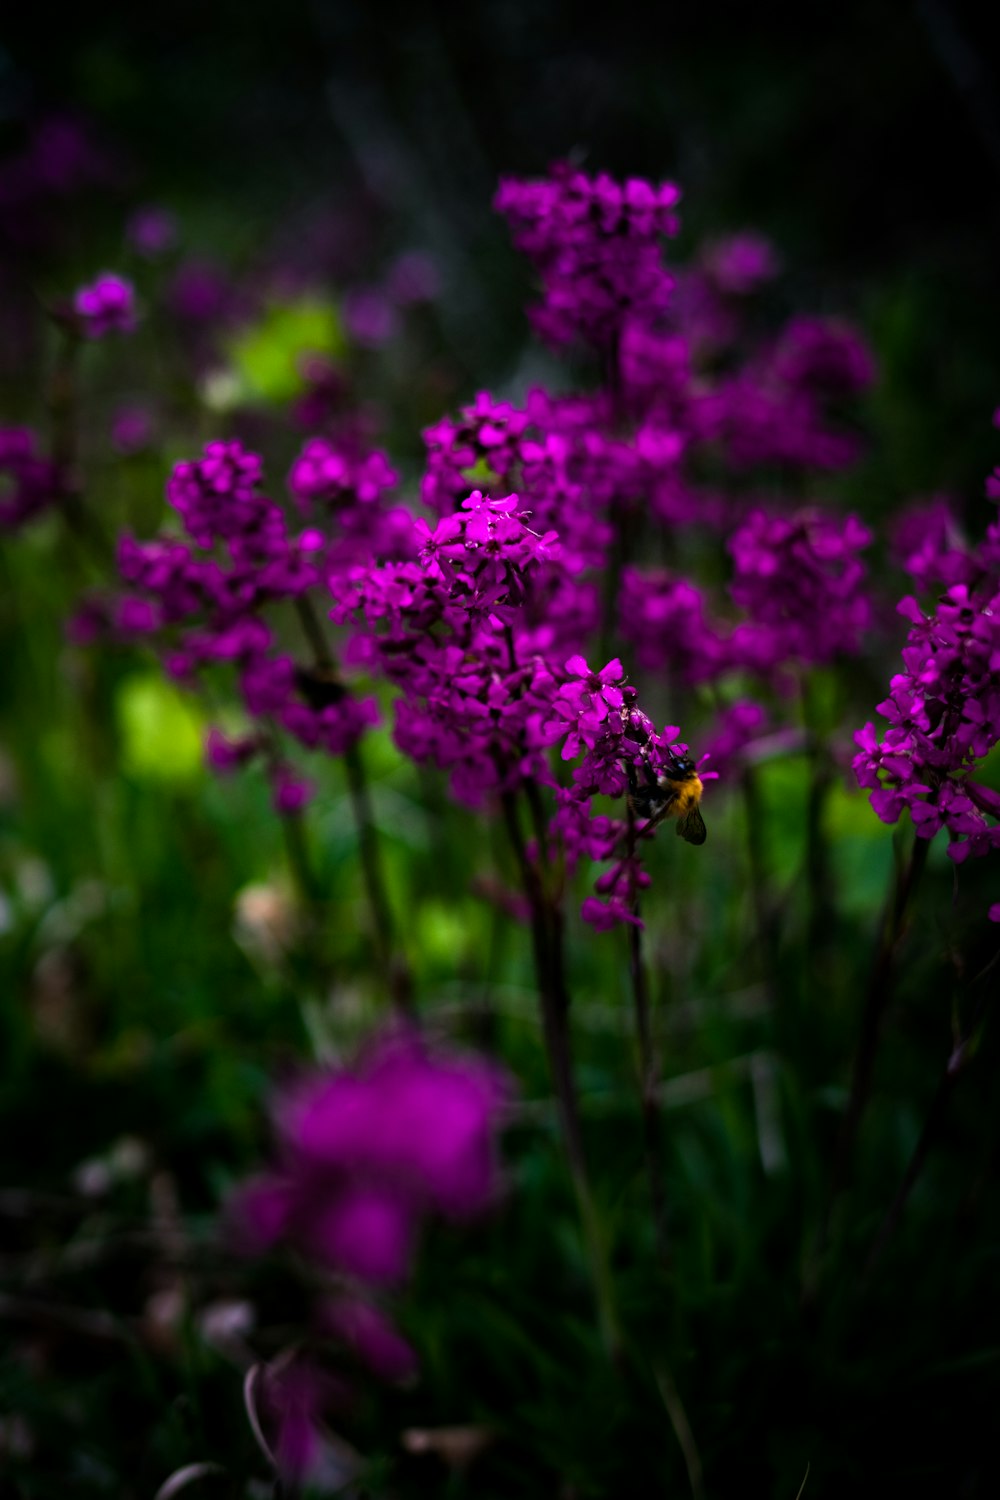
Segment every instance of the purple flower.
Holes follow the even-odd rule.
[[[736,296],[746,296],[777,276],[780,264],[774,245],[763,235],[753,231],[743,231],[708,245],[702,255],[703,267],[721,293]]]
[[[543,181],[502,180],[494,207],[508,218],[516,247],[533,263],[542,283],[543,299],[530,312],[537,331],[548,342],[559,347],[582,339],[599,347],[610,347],[618,338],[626,318],[635,308],[651,319],[666,309],[674,281],[662,264],[661,241],[677,234],[679,189],[671,183],[656,185],[636,178],[620,183],[603,174],[591,178],[561,163]]]
[[[136,210],[131,216],[126,227],[126,237],[129,245],[145,258],[156,259],[175,247],[178,239],[178,226],[175,216],[159,205],[146,205]]]
[[[767,713],[761,705],[750,700],[741,699],[725,707],[719,714],[715,730],[702,740],[704,761],[709,762],[718,776],[724,778],[730,776],[743,759],[747,747],[760,737],[767,723]]]
[[[256,1253],[284,1239],[315,1259],[372,1285],[397,1284],[408,1273],[420,1225],[431,1213],[462,1220],[483,1212],[495,1198],[500,1181],[495,1142],[500,1112],[510,1092],[505,1075],[478,1058],[432,1050],[416,1033],[399,1032],[378,1039],[353,1069],[315,1075],[279,1097],[275,1108],[280,1144],[279,1162],[273,1172],[246,1185],[233,1207],[246,1247]]]
[[[398,315],[392,302],[378,288],[362,288],[349,293],[344,302],[344,316],[346,327],[353,338],[361,345],[376,347],[386,344],[398,334]]]
[[[918,836],[930,839],[944,826],[949,830],[948,854],[957,864],[1000,848],[1000,795],[973,779],[978,764],[1000,741],[1000,522],[991,524],[978,551],[954,548],[951,512],[939,502],[918,516],[904,537],[919,557],[913,573],[935,580],[950,573],[960,579],[949,586],[929,615],[912,596],[901,600],[897,609],[911,624],[902,656],[904,670],[892,678],[889,696],[877,709],[890,725],[881,739],[873,723],[866,724],[854,737],[859,752],[852,763],[860,786],[869,791],[872,807],[883,822],[894,823],[908,809]],[[997,920],[997,908],[990,907],[990,920]],[[1000,498],[999,485],[991,498]]]
[[[287,817],[297,815],[309,801],[314,793],[314,787],[312,783],[301,776],[288,765],[281,763],[272,769],[271,774],[273,806],[276,812],[281,816]]]
[[[734,559],[735,575],[729,590],[734,601],[748,612],[753,630],[734,636],[734,650],[753,670],[761,671],[768,656],[774,665],[793,658],[806,663],[830,662],[837,654],[857,653],[873,612],[865,583],[866,569],[858,554],[869,545],[872,535],[856,516],[839,517],[813,509],[788,517],[754,511],[730,540],[729,547]],[[764,657],[759,648],[766,642]]]
[[[126,455],[140,452],[152,445],[155,435],[155,424],[153,414],[148,406],[134,402],[120,405],[113,414],[111,430],[112,443],[119,452]]]
[[[58,466],[40,454],[35,434],[27,428],[0,428],[0,529],[13,531],[60,502],[66,491],[65,480]]]
[[[136,324],[136,306],[135,293],[131,283],[114,273],[104,272],[92,283],[81,288],[74,294],[73,305],[79,329],[84,338],[99,339],[113,332],[132,332]]]
[[[206,741],[205,754],[207,764],[219,774],[228,774],[244,765],[256,755],[261,748],[261,741],[256,736],[246,736],[236,739],[227,738],[219,729],[213,727],[209,729]]]
[[[410,1381],[417,1372],[417,1358],[414,1350],[399,1333],[386,1313],[373,1302],[358,1296],[342,1296],[326,1303],[322,1309],[321,1320],[323,1329],[342,1340],[365,1366],[380,1378],[393,1383]]]
[[[868,724],[854,736],[859,749],[853,765],[860,785],[870,791],[873,808],[883,821],[894,823],[907,808],[921,837],[931,838],[944,825],[950,830],[949,854],[956,861],[1000,846],[1000,826],[987,823],[987,816],[998,816],[998,803],[970,778],[977,764],[1000,739],[1000,591],[994,578],[991,586],[974,595],[965,585],[954,585],[941,599],[933,616],[925,616],[916,601],[907,597],[898,608],[912,624],[903,654],[904,671],[892,679],[889,698],[877,707],[890,726],[880,742],[874,725]]]
[[[343,510],[354,505],[369,505],[379,502],[386,492],[397,486],[398,478],[382,451],[363,453],[343,444],[337,444],[325,438],[317,437],[309,440],[293,464],[288,483],[290,492],[303,509],[317,503]]]
[[[726,662],[725,648],[719,633],[708,621],[704,596],[696,585],[665,570],[645,571],[638,568],[626,568],[623,573],[619,607],[620,627],[624,636],[633,644],[639,665],[649,672],[665,673],[681,684],[689,685],[711,679]]]
[[[926,589],[935,584],[971,583],[976,576],[978,566],[964,539],[952,501],[947,496],[936,496],[927,500],[914,502],[904,508],[894,516],[890,534],[891,548],[894,560],[913,578],[918,587]]]
[[[214,263],[203,259],[190,259],[184,261],[176,270],[167,289],[166,300],[170,312],[184,323],[201,326],[215,323],[227,317],[234,305],[234,296],[231,284],[224,271]]]
[[[390,267],[386,288],[391,299],[401,307],[437,300],[441,292],[441,278],[437,265],[431,256],[419,250],[409,250],[402,253]]]

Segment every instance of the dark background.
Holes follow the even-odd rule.
[[[126,153],[131,193],[166,203],[199,222],[202,237],[254,239],[285,219],[293,238],[310,206],[376,207],[383,235],[430,249],[443,267],[456,327],[480,385],[502,372],[523,340],[524,277],[489,206],[500,173],[536,173],[567,154],[614,173],[676,177],[685,191],[683,248],[702,234],[751,226],[772,234],[785,260],[790,306],[852,312],[875,342],[882,361],[885,433],[896,454],[887,477],[895,488],[976,485],[989,455],[989,416],[999,397],[994,355],[1000,234],[1000,98],[989,8],[932,0],[910,5],[861,0],[835,8],[795,5],[619,6],[590,14],[566,0],[500,0],[461,7],[260,0],[189,6],[154,2],[61,11],[23,5],[7,21],[0,46],[0,138],[14,145],[28,121],[47,109],[79,109]]]

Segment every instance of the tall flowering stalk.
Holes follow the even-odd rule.
[[[925,588],[938,581],[947,585],[932,609],[926,611],[912,595],[905,596],[896,608],[911,625],[902,655],[904,670],[892,678],[889,696],[877,708],[890,725],[881,738],[871,722],[855,733],[854,773],[882,822],[894,824],[908,811],[915,832],[909,858],[896,873],[895,885],[881,929],[865,1005],[850,1094],[834,1169],[833,1198],[846,1185],[859,1131],[869,1097],[881,1023],[892,991],[894,961],[909,904],[926,862],[930,841],[944,828],[948,836],[947,854],[957,867],[1000,848],[1000,795],[976,780],[978,766],[1000,740],[1000,522],[992,521],[978,548],[962,547],[948,511],[939,506],[910,517],[899,539],[908,572]],[[872,1265],[901,1214],[939,1124],[943,1104],[969,1057],[968,1035],[956,1043],[928,1122],[872,1254]],[[1000,469],[986,481],[987,498],[1000,501]],[[989,907],[989,919],[1000,922],[999,901]]]

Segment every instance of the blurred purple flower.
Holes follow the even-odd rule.
[[[666,310],[674,282],[662,263],[662,239],[677,234],[679,189],[672,183],[655,184],[637,178],[618,183],[604,173],[592,178],[561,163],[542,181],[501,180],[494,207],[509,220],[515,247],[533,263],[542,283],[543,300],[530,310],[537,332],[550,344],[562,346],[582,339],[601,348],[611,347],[619,337],[627,316],[636,307],[649,319]]]
[[[838,654],[856,654],[873,615],[866,583],[866,569],[858,554],[871,543],[871,534],[856,516],[839,517],[813,508],[789,517],[754,510],[728,542],[736,567],[730,595],[750,616],[750,626],[734,633],[731,650],[756,672],[789,660],[818,664],[831,661]]]
[[[409,1271],[420,1225],[431,1213],[462,1220],[483,1212],[495,1199],[499,1184],[496,1138],[501,1110],[511,1091],[506,1075],[479,1058],[433,1049],[412,1031],[385,1034],[370,1047],[354,1068],[313,1076],[278,1097],[275,1110],[280,1146],[276,1169],[246,1185],[232,1206],[246,1249],[256,1253],[284,1239],[318,1261],[371,1285],[398,1284]]]
[[[136,306],[135,293],[131,283],[114,273],[104,272],[92,283],[81,288],[74,294],[73,305],[79,329],[83,336],[90,339],[100,339],[113,332],[127,333],[133,331],[136,325]]]
[[[114,445],[119,452],[126,455],[141,452],[152,444],[155,434],[155,421],[151,409],[146,405],[133,402],[121,405],[113,412],[111,434]]]
[[[175,216],[163,207],[154,204],[142,206],[131,215],[126,227],[126,239],[129,246],[146,258],[155,259],[174,248],[178,241],[178,226]]]
[[[66,490],[64,477],[56,464],[39,453],[36,435],[28,428],[0,428],[0,529],[14,531],[46,510],[59,503]]]
[[[345,325],[353,338],[362,345],[377,347],[390,341],[398,333],[398,318],[393,304],[378,288],[369,288],[354,290],[345,297],[343,308]]]

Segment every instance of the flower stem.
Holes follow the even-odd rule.
[[[413,980],[411,971],[399,946],[383,874],[379,839],[373,816],[370,794],[360,747],[356,742],[345,751],[344,761],[357,835],[363,876],[375,935],[380,965],[385,973],[392,1004],[400,1014],[411,1016],[413,1011]]]
[[[821,975],[829,971],[825,961],[832,944],[834,903],[832,898],[830,869],[823,821],[826,803],[833,781],[823,718],[819,708],[814,683],[804,674],[800,686],[803,723],[807,738],[810,775],[806,809],[806,875],[809,900],[808,925],[808,950],[812,958],[814,974]]]
[[[896,870],[879,926],[879,933],[865,998],[859,1042],[854,1062],[848,1106],[843,1120],[836,1151],[829,1198],[821,1232],[820,1251],[826,1248],[834,1206],[849,1185],[859,1129],[870,1098],[877,1050],[884,1015],[892,995],[896,955],[905,932],[908,909],[926,863],[930,840],[914,837],[906,864]]]
[[[384,975],[393,1006],[400,1013],[411,1017],[413,1010],[413,976],[399,946],[383,873],[379,840],[374,818],[368,781],[359,744],[355,741],[343,755],[349,794],[358,842],[362,873],[372,924],[379,966]],[[311,599],[306,595],[298,595],[295,600],[296,610],[317,669],[328,675],[337,675],[339,668]]]
[[[773,1006],[778,1001],[779,947],[779,928],[765,851],[763,834],[766,822],[759,784],[755,771],[748,765],[743,767],[740,783],[744,804],[748,857],[760,955],[765,984]]]
[[[649,1182],[654,1231],[660,1260],[666,1264],[670,1259],[659,1106],[657,1093],[658,1071],[651,1026],[648,975],[643,953],[643,928],[639,925],[640,899],[636,888],[629,907],[636,921],[628,924],[630,973],[639,1055],[639,1078],[646,1166]],[[628,855],[633,857],[636,835],[634,811],[628,806]]]
[[[978,1050],[987,1011],[987,996],[982,990],[970,1022],[962,1034],[955,1036],[953,1047],[933,1098],[920,1135],[894,1199],[885,1216],[874,1241],[865,1267],[864,1280],[869,1279],[901,1220],[910,1196],[921,1174],[946,1118],[949,1100],[959,1080]],[[996,958],[972,982],[981,984],[991,974]]]
[[[78,375],[80,339],[72,330],[60,326],[57,331],[58,343],[48,387],[48,404],[50,423],[50,452],[65,485],[61,501],[61,510],[69,529],[82,548],[90,552],[92,560],[104,571],[114,562],[114,548],[99,522],[84,504],[79,464],[80,397]]]
[[[922,1129],[897,1192],[884,1218],[874,1241],[864,1269],[864,1281],[870,1278],[882,1254],[897,1228],[913,1189],[922,1172],[933,1145],[946,1115],[948,1101],[967,1060],[966,1048],[960,1047],[953,1053],[941,1077]]]
[[[500,795],[504,822],[530,908],[533,954],[541,1004],[544,1039],[556,1098],[561,1131],[573,1185],[591,1271],[600,1329],[607,1352],[617,1362],[622,1346],[610,1266],[591,1188],[583,1143],[578,1096],[573,1068],[569,1022],[570,999],[566,983],[563,952],[563,915],[557,903],[547,900],[536,868],[528,857],[521,828],[515,792],[507,791]]]

